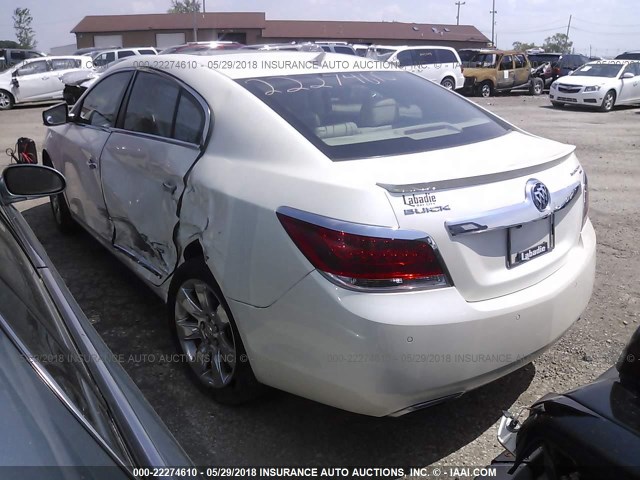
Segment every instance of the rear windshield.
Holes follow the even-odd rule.
[[[548,62],[555,65],[559,59],[561,55],[553,55],[535,54],[531,54],[533,55],[528,55],[528,57],[532,67],[537,67],[542,64]]]
[[[464,145],[495,138],[508,132],[509,126],[461,97],[423,78],[408,72],[385,71],[379,72],[318,73],[298,75],[241,79],[237,81],[281,116],[333,161],[405,154]]]
[[[366,55],[369,58],[379,61],[387,61],[397,50],[393,49],[381,48],[369,48]]]
[[[471,68],[496,68],[497,58],[497,54],[485,53],[477,53],[469,60],[468,65]]]

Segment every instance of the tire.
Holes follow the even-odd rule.
[[[168,320],[177,349],[185,355],[187,369],[194,382],[221,404],[235,405],[244,403],[259,397],[264,393],[265,387],[258,382],[253,373],[243,343],[229,307],[214,278],[202,259],[194,259],[188,261],[180,267],[174,276],[169,292],[167,307]]]
[[[72,234],[76,232],[79,226],[76,221],[72,218],[66,199],[62,193],[50,197],[50,205],[54,221],[59,231],[64,234]],[[47,153],[43,151],[43,165],[53,168],[55,168],[52,163]]]
[[[603,99],[602,103],[600,107],[600,111],[605,112],[610,112],[613,108],[615,104],[616,96],[616,94],[614,90],[609,90],[605,95]]]
[[[441,82],[441,86],[442,86],[450,90],[454,90],[455,88],[455,82],[453,78],[449,77],[445,77]]]
[[[544,81],[540,78],[535,77],[537,78],[532,78],[530,88],[530,94],[536,96],[540,95],[543,93],[544,87]]]
[[[78,224],[72,217],[67,203],[63,193],[61,193],[50,197],[50,205],[54,221],[59,231],[66,235],[72,234],[78,231]]]
[[[552,101],[552,106],[556,108],[563,108],[565,104],[560,102]]]
[[[13,108],[14,104],[14,99],[11,93],[8,92],[4,90],[0,90],[0,110],[9,110]]]
[[[476,95],[482,97],[487,98],[494,95],[494,89],[492,83],[488,81],[485,81],[478,86],[476,90]]]

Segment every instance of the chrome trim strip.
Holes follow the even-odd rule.
[[[470,187],[490,183],[494,183],[527,175],[531,175],[555,166],[565,161],[566,155],[556,160],[538,165],[508,172],[501,172],[471,177],[448,180],[410,184],[399,185],[380,183],[376,184],[393,194],[400,194],[449,190]]]
[[[534,205],[529,195],[525,196],[524,202],[488,211],[481,216],[469,217],[465,219],[447,220],[445,225],[451,236],[459,236],[500,229],[504,229],[543,219],[567,207],[578,195],[581,190],[581,182],[577,181],[567,187],[551,193],[551,199],[547,208],[540,212]]]
[[[443,271],[443,275],[422,281],[416,280],[413,284],[393,286],[369,287],[354,285],[350,283],[343,277],[315,269],[322,275],[334,284],[338,286],[349,290],[366,293],[378,293],[425,290],[437,288],[450,287],[454,285],[441,253],[432,237],[424,232],[413,230],[404,230],[397,227],[383,227],[344,221],[285,206],[277,207],[276,212],[302,221],[333,230],[351,234],[379,238],[421,241],[429,244]]]
[[[168,274],[164,274],[158,270],[148,262],[142,259],[134,254],[124,247],[120,245],[113,243],[112,245],[115,250],[123,254],[159,278],[162,278]]]
[[[380,238],[407,240],[418,240],[428,238],[428,235],[423,232],[415,230],[402,230],[397,227],[383,227],[344,221],[312,213],[286,206],[281,206],[276,209],[276,213],[280,213],[293,218],[326,228],[351,234]]]

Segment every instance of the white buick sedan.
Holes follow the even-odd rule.
[[[571,146],[530,135],[460,96],[414,74],[364,59],[314,52],[245,52],[207,57],[173,55],[144,63],[130,58],[108,70],[68,114],[63,104],[43,113],[48,129],[43,154],[45,163],[65,173],[68,185],[65,193],[52,198],[53,217],[64,232],[80,224],[149,285],[167,303],[170,326],[194,376],[221,402],[236,403],[255,397],[265,384],[346,410],[374,416],[396,416],[458,396],[521,367],[554,343],[583,312],[592,293],[596,237],[588,216],[587,178]]]
[[[610,112],[615,105],[634,104],[640,104],[640,61],[620,60],[600,60],[585,64],[570,75],[561,77],[551,84],[549,97],[553,107],[561,107],[565,105],[573,105],[585,107],[595,107],[604,112]]]

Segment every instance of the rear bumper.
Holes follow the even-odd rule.
[[[498,378],[528,363],[561,336],[583,312],[591,295],[595,272],[595,234],[591,223],[587,221],[578,245],[569,253],[565,265],[545,280],[524,290],[486,301],[466,302],[455,288],[393,294],[376,294],[347,291],[332,284],[317,272],[310,273],[279,300],[267,308],[257,308],[234,301],[229,302],[237,322],[256,376],[261,382],[301,396],[353,412],[375,416],[404,414],[414,406],[461,394]]]

